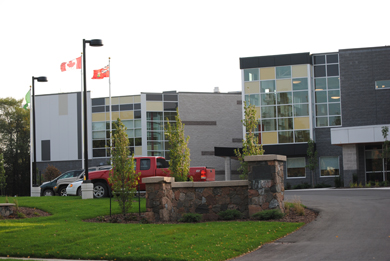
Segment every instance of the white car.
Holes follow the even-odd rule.
[[[69,184],[66,189],[66,194],[69,196],[82,196],[81,185],[83,182],[83,180],[81,179]]]

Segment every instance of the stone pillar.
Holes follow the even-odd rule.
[[[249,217],[260,211],[268,209],[279,209],[284,214],[284,163],[286,160],[286,156],[278,155],[257,155],[255,156],[247,156],[243,159],[248,163],[249,172],[248,177],[248,203]]]
[[[348,144],[346,145],[342,145],[343,163],[343,170],[344,186],[348,186],[349,184],[353,182],[353,174],[357,174],[358,172],[359,165],[358,154],[358,149],[356,144]]]
[[[157,222],[164,221],[162,222],[175,221],[177,220],[172,220],[172,205],[173,193],[171,183],[175,181],[175,178],[171,177],[154,176],[156,177],[143,178],[142,181],[145,185],[146,195],[146,210],[145,217],[148,221],[153,222]]]
[[[229,157],[225,157],[225,181],[230,181],[231,179],[231,158]]]
[[[93,192],[94,184],[92,183],[82,183],[81,187],[82,195],[82,199],[93,199]]]

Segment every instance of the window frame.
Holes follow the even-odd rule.
[[[318,164],[319,162],[318,166],[319,170],[320,178],[331,178],[340,177],[340,171],[341,173],[340,166],[340,156],[320,156],[319,159]],[[338,165],[339,175],[332,175],[326,176],[322,176],[321,171],[321,158],[337,158]]]
[[[307,177],[306,172],[306,157],[288,157],[286,163],[286,179],[305,179]],[[305,162],[304,171],[304,176],[300,177],[289,177],[288,174],[288,160],[291,159],[296,159],[299,158],[303,158]]]

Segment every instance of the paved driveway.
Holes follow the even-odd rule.
[[[256,251],[234,260],[241,261],[264,260],[390,260],[390,188],[385,188],[371,189],[336,189],[314,190],[303,190],[285,191],[286,201],[291,201],[296,195],[307,207],[319,210],[320,214],[317,219],[294,233],[273,243],[265,245]]]

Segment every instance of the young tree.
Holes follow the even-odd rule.
[[[112,169],[109,175],[109,181],[112,186],[112,191],[119,203],[120,208],[124,217],[132,205],[132,199],[135,193],[138,182],[139,177],[140,173],[136,173],[135,169],[134,154],[129,157],[130,153],[129,146],[129,141],[128,136],[126,132],[126,128],[118,117],[116,131],[112,138],[113,140],[114,148],[112,148]]]
[[[7,183],[6,184],[7,175],[5,175],[4,162],[3,158],[3,154],[0,154],[0,190],[1,194],[0,195],[5,195],[5,190]]]
[[[0,98],[0,153],[3,153],[4,161],[4,168],[7,174],[7,194],[14,195],[30,195],[30,111],[22,108],[22,100],[17,100],[13,98]]]
[[[189,172],[190,164],[190,151],[188,147],[189,136],[185,137],[184,132],[184,125],[181,120],[177,109],[177,113],[175,117],[175,123],[170,123],[168,118],[167,121],[167,126],[165,130],[165,135],[169,141],[170,149],[170,161],[169,168],[171,176],[175,177],[175,181],[187,181]]]
[[[246,131],[245,138],[242,145],[242,153],[237,148],[234,152],[240,162],[240,168],[238,169],[240,172],[240,179],[247,179],[249,170],[248,169],[248,163],[244,161],[244,156],[257,155],[264,155],[264,150],[262,144],[258,144],[258,139],[255,135],[254,132],[258,123],[256,119],[256,113],[255,106],[248,104],[244,101],[244,118],[242,121],[244,127]]]
[[[314,141],[310,139],[308,142],[307,157],[308,155],[308,165],[305,166],[310,169],[311,173],[311,179],[312,187],[314,187],[314,173],[318,165],[318,159],[317,152],[315,149],[314,145],[315,145]]]
[[[382,129],[382,133],[383,137],[385,140],[382,147],[382,157],[384,161],[385,165],[385,173],[387,172],[388,164],[388,163],[390,159],[390,145],[388,139],[387,140],[389,129],[387,126],[383,126]],[[385,175],[385,179],[387,180],[387,175]]]

